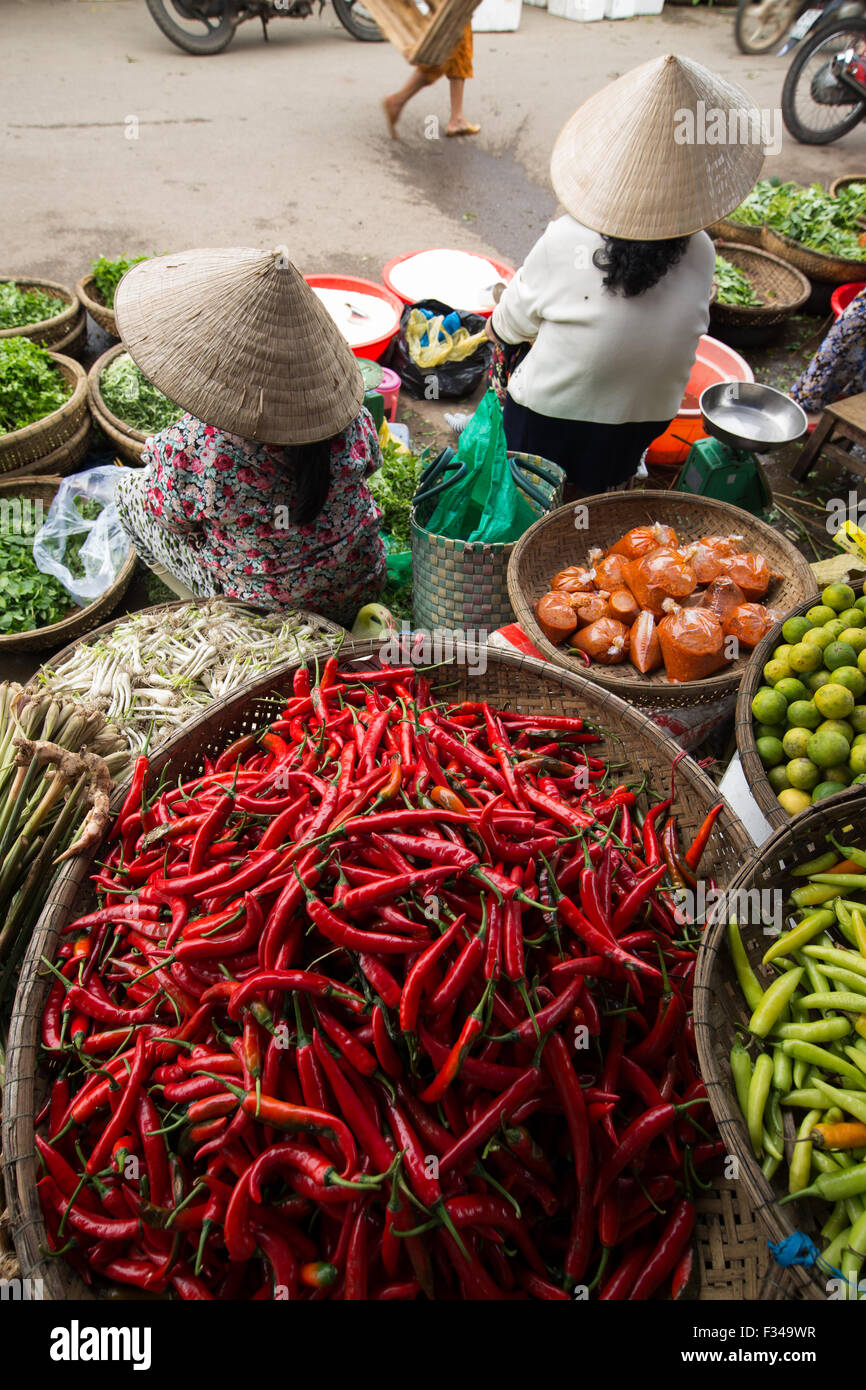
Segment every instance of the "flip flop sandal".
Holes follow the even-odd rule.
[[[480,125],[468,123],[463,127],[456,131],[450,131],[446,129],[446,136],[450,138],[473,135],[480,133]]]
[[[382,100],[382,105],[391,136],[393,140],[398,140],[397,126],[397,122],[392,116],[387,103],[387,98]]]

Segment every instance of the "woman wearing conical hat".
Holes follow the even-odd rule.
[[[226,595],[272,609],[287,607],[309,609],[346,625],[364,602],[385,587],[385,556],[379,535],[380,515],[365,480],[382,463],[375,425],[363,406],[364,382],[354,356],[320,301],[282,251],[265,253],[247,248],[195,250],[142,262],[127,273],[116,290],[115,310],[123,343],[144,374],[187,413],[173,426],[146,440],[142,472],[124,476],[117,489],[120,519],[140,556],[182,597]]]
[[[557,461],[566,471],[573,493],[595,493],[623,484],[637,471],[644,450],[677,414],[701,337],[708,325],[714,261],[713,243],[703,229],[734,209],[756,181],[763,159],[760,115],[744,92],[691,60],[666,55],[634,69],[586,101],[567,122],[554,147],[550,174],[565,214],[551,222],[499,300],[487,327],[491,338],[505,344],[533,344],[510,378],[503,410],[508,448]]]

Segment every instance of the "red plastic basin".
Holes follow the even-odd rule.
[[[679,468],[687,457],[693,442],[706,436],[698,403],[702,392],[709,386],[724,381],[754,382],[754,375],[748,363],[736,352],[725,344],[705,334],[699,341],[697,354],[678,413],[665,432],[653,441],[648,450],[646,461],[649,466]]]
[[[830,301],[835,320],[838,320],[854,298],[866,288],[866,282],[841,284],[833,291]]]
[[[416,302],[415,298],[409,298],[397,288],[392,279],[392,273],[396,267],[406,261],[430,251],[453,249],[449,248],[430,247],[411,251],[392,258],[384,267],[382,273],[383,283],[405,304]],[[500,262],[491,256],[478,253],[462,253],[470,255],[477,255],[479,259],[486,260],[494,267],[502,281],[507,284],[514,276],[516,269],[506,263]],[[460,311],[474,312],[484,317],[489,317],[495,306],[482,308],[469,304],[451,304],[450,307]],[[416,298],[437,298],[444,302],[449,302],[445,296],[437,294],[435,284],[426,292]]]
[[[381,284],[357,277],[319,274],[305,276],[307,283],[313,288],[353,292],[373,296],[385,302],[392,311],[392,322],[387,332],[365,341],[351,344],[351,349],[354,355],[375,361],[379,359],[399,329],[400,319],[403,308],[401,300]]]

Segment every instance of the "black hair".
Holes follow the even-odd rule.
[[[624,297],[635,297],[641,295],[658,283],[663,277],[683,256],[691,239],[687,236],[665,240],[647,241],[624,240],[603,234],[604,246],[593,254],[593,264],[605,273],[602,284],[612,292],[621,292]]]
[[[291,511],[291,524],[295,526],[307,525],[313,522],[322,510],[329,494],[331,478],[331,439],[285,448],[285,469],[294,479],[294,501]]]

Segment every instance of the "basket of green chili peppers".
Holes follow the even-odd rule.
[[[729,1152],[732,1175],[745,1182],[772,1242],[786,1242],[777,1255],[784,1262],[794,1251],[801,1291],[815,1298],[866,1300],[866,841],[866,792],[854,789],[834,806],[817,807],[769,839],[716,903],[695,978],[695,1024],[698,1052],[712,1107]]]

